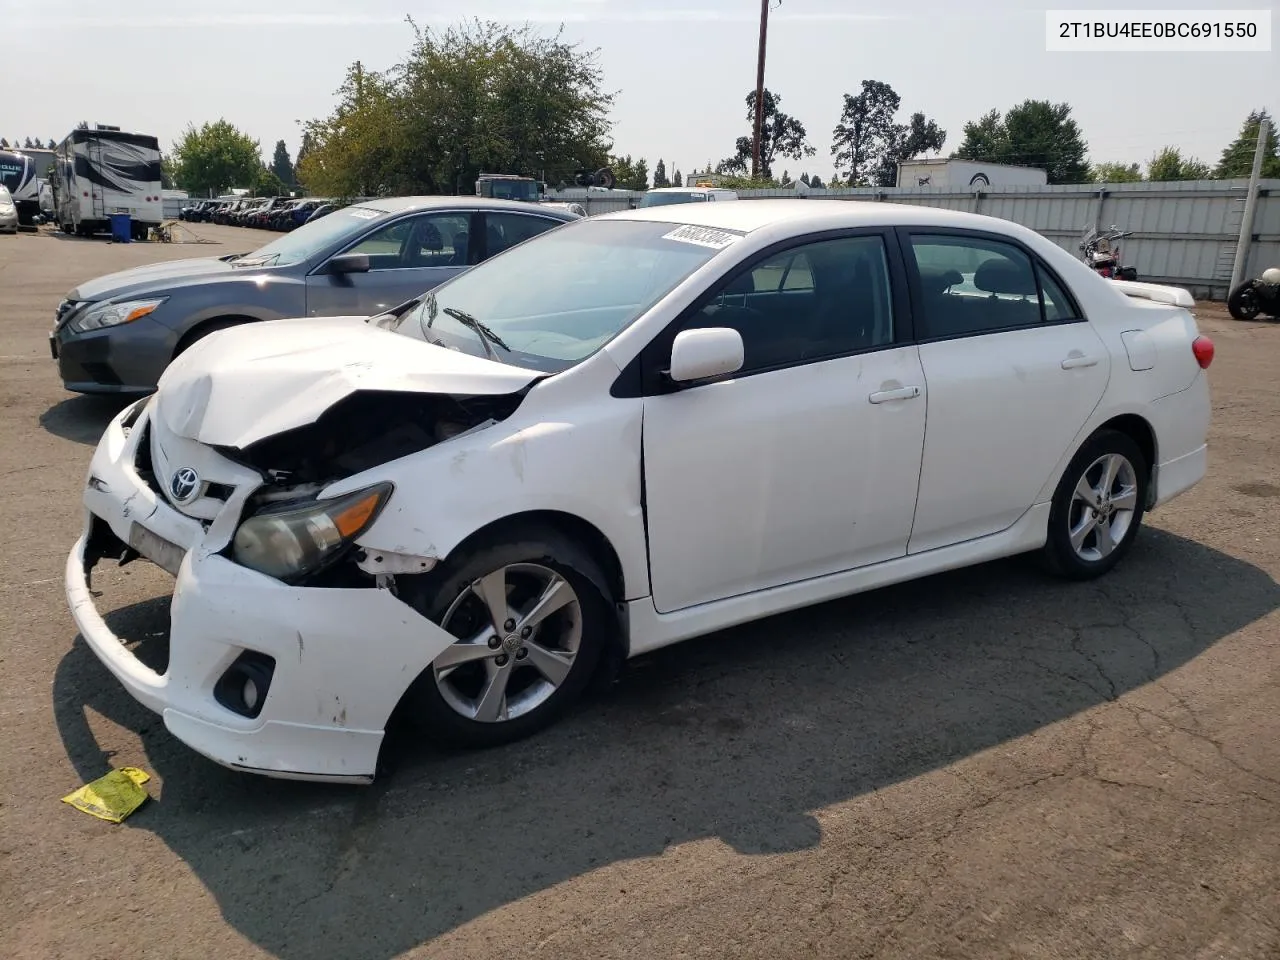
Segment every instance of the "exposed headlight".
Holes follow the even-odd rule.
[[[151,313],[168,299],[166,296],[158,298],[117,302],[105,302],[92,306],[70,322],[69,327],[76,332],[85,332],[131,322]]]
[[[237,563],[278,579],[288,579],[316,569],[370,526],[391,494],[392,484],[384,483],[329,500],[272,505],[243,522],[235,534],[232,555]]]

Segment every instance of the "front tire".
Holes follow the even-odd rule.
[[[426,575],[401,582],[400,597],[458,639],[417,678],[403,702],[407,718],[430,739],[452,746],[491,747],[525,738],[553,723],[582,695],[618,625],[599,566],[585,549],[554,531],[534,528],[469,549]]]
[[[1097,433],[1086,442],[1069,464],[1054,494],[1048,525],[1048,537],[1042,555],[1048,568],[1057,575],[1076,580],[1090,580],[1111,570],[1129,550],[1139,530],[1145,511],[1150,469],[1140,448],[1129,436],[1114,430],[1104,430]]]

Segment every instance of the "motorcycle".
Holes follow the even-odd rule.
[[[1227,303],[1228,309],[1233,318],[1239,320],[1252,320],[1262,313],[1280,319],[1280,267],[1274,267],[1263,271],[1259,278],[1242,282],[1230,291]]]
[[[1137,269],[1130,265],[1120,265],[1120,250],[1116,242],[1124,237],[1131,236],[1132,232],[1119,231],[1113,224],[1108,233],[1100,234],[1092,227],[1087,228],[1079,245],[1085,263],[1102,276],[1111,279],[1137,281]]]

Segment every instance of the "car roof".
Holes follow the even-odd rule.
[[[965,212],[897,203],[826,199],[752,199],[745,202],[730,204],[680,204],[646,207],[604,214],[591,219],[615,219],[666,222],[719,228],[747,233],[770,226],[787,223],[799,226],[825,228],[928,225],[1008,232],[1014,225],[1005,220]]]
[[[537,203],[466,195],[458,196],[421,196],[378,198],[361,201],[352,205],[373,209],[392,214],[410,211],[464,207],[472,209],[550,214],[558,218],[566,217],[567,211]]]

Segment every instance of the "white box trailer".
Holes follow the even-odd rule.
[[[976,189],[987,186],[1009,186],[1014,185],[1035,186],[1047,184],[1047,172],[1039,168],[989,163],[977,161],[943,158],[900,161],[897,187],[940,187],[954,189]]]
[[[73,130],[56,149],[53,182],[58,223],[64,232],[85,235],[109,229],[111,214],[129,214],[134,239],[145,239],[148,229],[159,226],[164,218],[161,177],[161,157],[156,137],[99,125],[95,128]]]

